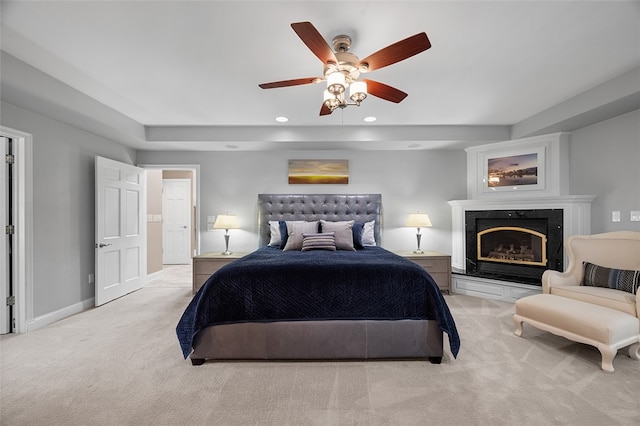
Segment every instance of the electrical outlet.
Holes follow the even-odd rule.
[[[93,273],[90,273],[88,276],[88,284],[93,284],[95,281],[95,277]]]
[[[621,212],[619,211],[612,211],[612,222],[620,222],[621,218]]]
[[[630,214],[630,221],[635,222],[640,222],[640,211],[631,211]]]

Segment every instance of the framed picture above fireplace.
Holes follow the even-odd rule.
[[[551,134],[522,139],[494,143],[467,148],[467,194],[469,199],[529,198],[564,195],[568,194],[568,149],[569,135],[565,133]]]
[[[482,168],[482,192],[488,193],[500,191],[522,191],[533,190],[537,191],[545,189],[545,171],[546,159],[544,146],[539,147],[481,154]]]

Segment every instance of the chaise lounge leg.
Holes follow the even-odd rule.
[[[634,344],[629,347],[629,355],[632,359],[636,360],[640,360],[640,342]]]
[[[523,322],[520,316],[515,314],[513,316],[513,321],[515,326],[515,330],[514,332],[516,336],[521,337],[523,332]]]
[[[194,366],[198,366],[204,364],[205,360],[206,359],[197,359],[191,358],[192,365]]]
[[[598,348],[601,353],[602,357],[602,362],[601,367],[605,372],[614,373],[613,362],[613,358],[617,355],[617,350],[604,346],[599,346]]]
[[[442,360],[442,357],[431,356],[430,358],[429,356],[429,361],[433,364],[441,364]]]

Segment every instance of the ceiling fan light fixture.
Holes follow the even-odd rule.
[[[362,81],[355,81],[350,86],[350,99],[358,105],[367,97],[367,84]]]
[[[346,89],[346,79],[344,74],[340,72],[334,72],[327,75],[327,89],[331,94],[336,95],[343,93]]]
[[[343,96],[339,95],[335,95],[331,93],[327,90],[325,90],[324,93],[324,104],[332,111],[339,107],[343,102]]]
[[[337,108],[345,108],[352,105],[357,107],[369,95],[394,103],[400,103],[408,94],[387,84],[367,79],[358,82],[361,73],[377,70],[407,59],[430,48],[431,44],[426,34],[422,32],[389,45],[360,60],[357,56],[349,51],[351,46],[351,38],[346,35],[339,35],[333,38],[333,49],[315,27],[309,22],[294,22],[290,25],[302,41],[309,49],[324,65],[323,77],[309,77],[259,84],[259,88],[266,89],[295,86],[316,83],[327,80],[327,84],[319,116],[324,116],[328,115]],[[347,87],[350,87],[349,97],[345,94]]]

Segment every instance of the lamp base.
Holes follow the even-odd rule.
[[[416,234],[417,240],[417,249],[413,252],[416,254],[423,254],[424,252],[420,249],[421,235],[422,234],[418,233]]]
[[[231,255],[232,253],[233,252],[229,251],[229,237],[228,230],[225,230],[226,232],[224,236],[225,242],[225,251],[220,254],[224,255]]]

